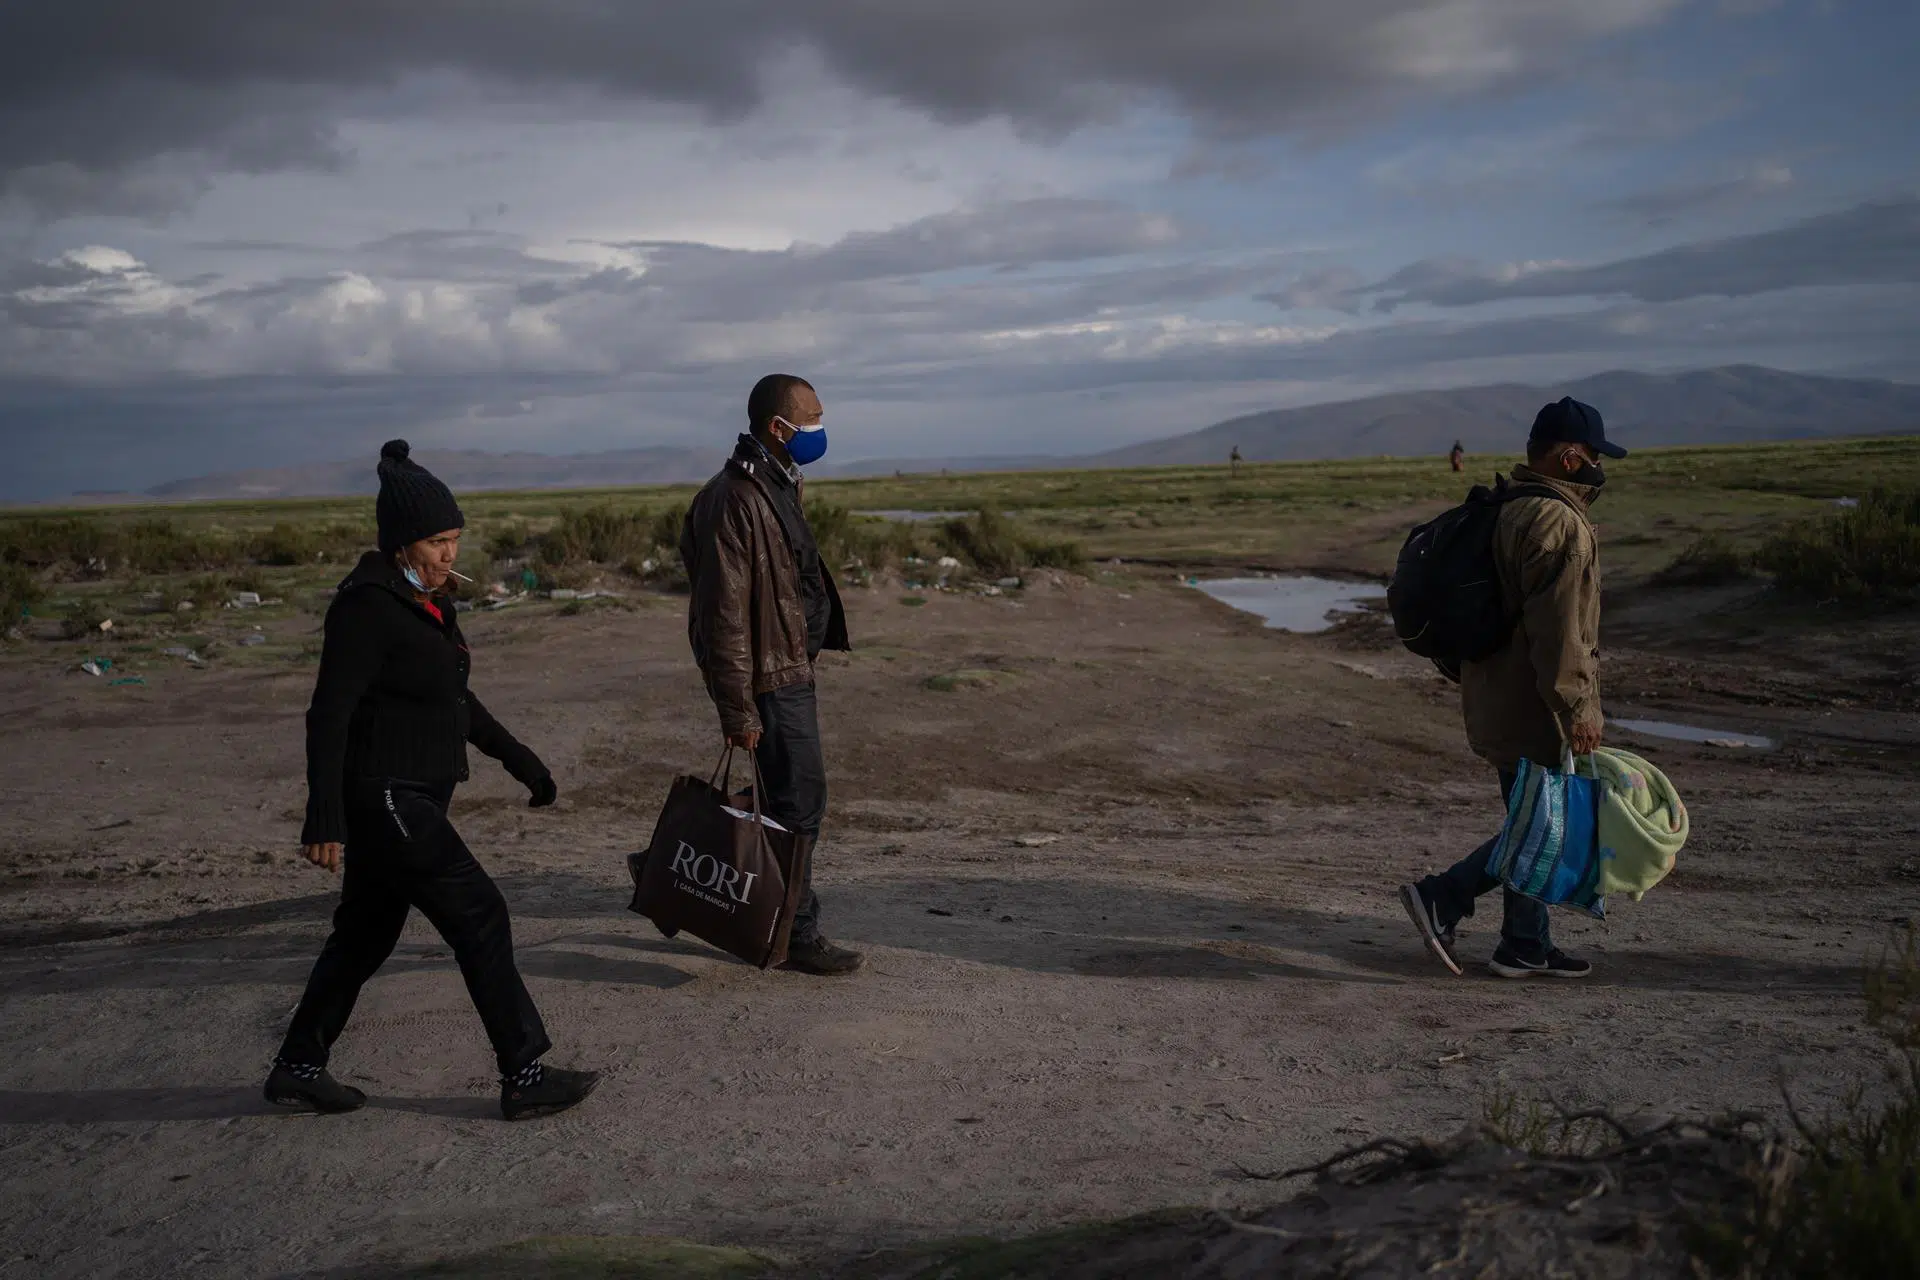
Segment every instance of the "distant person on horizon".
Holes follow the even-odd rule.
[[[1242,456],[1237,445],[1234,445],[1230,452],[1230,473],[1237,477],[1239,466],[1242,460]]]
[[[308,797],[301,841],[305,858],[328,871],[344,871],[332,930],[311,972],[263,1091],[272,1104],[326,1112],[355,1111],[367,1101],[362,1091],[339,1083],[326,1071],[330,1050],[349,1019],[361,990],[391,955],[412,909],[417,907],[450,947],[496,1055],[503,1117],[511,1120],[563,1111],[585,1099],[598,1081],[595,1073],[545,1067],[540,1060],[552,1045],[516,965],[506,901],[448,821],[455,786],[468,778],[468,744],[499,761],[530,792],[529,808],[552,805],[558,788],[542,760],[494,719],[467,686],[471,658],[447,586],[465,519],[448,487],[410,458],[407,442],[395,440],[382,448],[376,505],[378,544],[341,583],[326,614],[320,666],[306,722]]]
[[[1510,482],[1543,490],[1540,495],[1516,496],[1502,504],[1494,534],[1493,557],[1507,614],[1518,620],[1505,645],[1483,661],[1465,662],[1460,672],[1463,715],[1470,747],[1498,771],[1503,802],[1509,797],[1522,757],[1549,769],[1559,768],[1567,754],[1589,754],[1601,744],[1603,726],[1598,667],[1600,588],[1597,535],[1588,513],[1606,480],[1600,457],[1624,458],[1628,451],[1606,440],[1600,412],[1569,397],[1541,408],[1531,429],[1525,464],[1514,469]],[[1487,871],[1497,840],[1489,840],[1447,871],[1400,887],[1401,902],[1431,953],[1455,975],[1463,972],[1453,952],[1455,925],[1473,914],[1475,899],[1503,883]],[[1586,977],[1592,966],[1553,947],[1546,904],[1506,888],[1503,927],[1489,968],[1501,978]]]
[[[1461,441],[1456,440],[1449,454],[1449,460],[1452,471],[1456,473],[1464,472],[1465,451]]]
[[[683,526],[680,549],[690,583],[689,640],[719,717],[724,743],[755,752],[765,793],[760,799],[767,817],[816,842],[827,805],[826,774],[817,714],[814,663],[822,649],[850,649],[842,602],[804,514],[801,467],[819,461],[827,449],[821,402],[810,382],[790,374],[773,374],[760,379],[747,398],[748,427],[723,468],[694,498]],[[812,860],[793,926],[785,968],[816,975],[848,974],[861,965],[860,953],[834,945],[821,934],[819,901],[810,882]]]

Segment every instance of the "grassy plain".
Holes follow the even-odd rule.
[[[1381,459],[1223,466],[896,476],[814,481],[809,500],[854,512],[942,512],[997,508],[1034,537],[1073,541],[1091,559],[1125,558],[1196,567],[1318,568],[1376,575],[1385,574],[1408,527],[1459,498],[1466,487],[1512,467],[1515,456],[1471,459],[1467,475],[1455,475],[1438,459]],[[1920,489],[1920,437],[1641,450],[1613,466],[1604,502],[1598,509],[1610,572],[1631,579],[1654,573],[1704,537],[1745,554],[1795,520],[1831,512],[1835,498],[1858,497],[1875,488]],[[52,566],[47,589],[54,604],[155,592],[173,593],[216,568],[269,596],[331,582],[373,525],[371,499],[347,498],[0,512],[0,553],[29,526],[63,522],[112,532],[165,522],[181,535],[256,544],[274,535],[309,546],[317,559],[251,552],[242,566],[210,564],[196,572],[130,574],[119,564]],[[692,495],[694,485],[462,494],[470,533],[462,568],[484,579],[522,543],[569,519],[611,510],[641,525],[669,515]],[[853,526],[905,550],[934,551],[938,522],[920,522],[905,531],[855,519]]]

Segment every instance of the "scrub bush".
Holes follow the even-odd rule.
[[[861,568],[872,570],[893,567],[917,552],[916,532],[910,524],[855,514],[846,507],[823,501],[812,501],[807,504],[807,518],[824,562],[833,570]]]
[[[1716,586],[1738,581],[1750,575],[1751,560],[1716,535],[1707,535],[1690,544],[1668,565],[1654,574],[1652,580],[1657,586]]]
[[[1758,552],[1757,563],[1772,574],[1781,588],[1821,599],[1873,600],[1910,604],[1920,598],[1920,489],[1874,491],[1857,505],[1817,520],[1800,522],[1769,539]]]
[[[1795,1142],[1778,1147],[1750,1173],[1750,1199],[1698,1229],[1697,1256],[1718,1274],[1748,1280],[1880,1280],[1884,1277],[1920,1275],[1920,945],[1911,926],[1870,967],[1865,982],[1866,1024],[1878,1033],[1890,1051],[1884,1077],[1876,1088],[1857,1082],[1836,1110],[1817,1120],[1794,1114]]]
[[[644,510],[622,510],[608,503],[596,506],[564,511],[555,525],[537,539],[537,556],[541,563],[555,568],[585,564],[616,564],[651,549],[652,515]]]
[[[0,631],[13,626],[28,615],[32,607],[43,599],[45,592],[34,572],[24,564],[0,561]]]
[[[1047,541],[1027,535],[995,508],[981,507],[972,516],[947,521],[937,534],[943,550],[988,576],[1012,576],[1029,567],[1045,567],[1078,571],[1085,566],[1085,556],[1078,543],[1070,541]]]
[[[250,540],[245,559],[268,566],[291,566],[319,562],[354,560],[371,545],[367,534],[351,525],[303,526],[282,522]]]

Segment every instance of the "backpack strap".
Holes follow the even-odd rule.
[[[1496,503],[1503,503],[1522,498],[1537,497],[1559,501],[1571,507],[1575,505],[1572,499],[1559,490],[1549,485],[1537,483],[1512,483],[1503,479],[1493,491],[1490,499]]]

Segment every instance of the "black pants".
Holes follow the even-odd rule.
[[[508,1076],[537,1060],[552,1044],[514,962],[509,918],[504,898],[447,820],[452,785],[430,786],[395,781],[350,783],[347,808],[348,834],[341,898],[333,918],[333,930],[313,968],[279,1055],[290,1063],[324,1066],[353,1009],[361,989],[387,959],[399,939],[410,908],[418,907],[452,949],[495,1052],[500,1073]]]
[[[818,725],[815,686],[807,682],[756,695],[756,706],[764,729],[756,755],[766,793],[761,801],[766,815],[815,842],[825,813],[827,794],[824,759]],[[819,902],[811,884],[812,859],[808,863],[808,878],[792,930],[790,946],[809,944],[820,936]]]
[[[1488,873],[1487,864],[1498,842],[1497,834],[1448,870],[1421,880],[1420,886],[1434,904],[1441,924],[1449,927],[1474,914],[1475,899],[1495,888],[1503,888],[1503,940],[1523,958],[1532,961],[1543,960],[1551,947],[1549,911],[1544,903],[1503,886],[1501,879]],[[1498,775],[1503,803],[1510,797],[1518,771],[1502,769]]]

